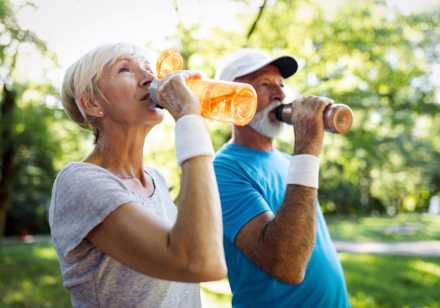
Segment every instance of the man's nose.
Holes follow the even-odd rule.
[[[271,100],[273,101],[274,100],[283,101],[285,97],[285,94],[282,88],[283,87],[276,85],[273,89]]]

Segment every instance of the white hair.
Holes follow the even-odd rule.
[[[120,58],[125,56],[144,59],[150,58],[148,52],[142,48],[128,43],[116,43],[112,44],[108,44],[95,48],[83,56],[69,67],[65,73],[61,92],[63,105],[68,115],[77,123],[82,127],[86,128],[90,128],[87,116],[80,104],[81,95],[87,92],[96,94],[97,86],[96,84],[100,76],[105,65],[113,63]]]
[[[274,109],[282,104],[281,101],[276,100],[272,102],[267,106],[263,109],[256,113],[253,119],[248,125],[256,131],[262,135],[272,139],[276,138],[282,131],[285,127],[287,125],[280,121],[270,121],[269,115]]]

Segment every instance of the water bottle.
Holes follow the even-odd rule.
[[[323,118],[325,130],[332,133],[344,134],[350,129],[353,121],[353,115],[352,111],[350,107],[344,104],[329,104],[324,111],[324,118]],[[274,109],[274,113],[278,120],[288,124],[293,125],[292,120],[292,114],[294,106],[294,103],[280,105]]]
[[[186,83],[189,88],[198,98],[201,105],[201,115],[207,118],[231,123],[235,125],[243,126],[249,123],[254,116],[257,108],[257,95],[254,88],[249,84],[234,82],[221,81],[206,79],[187,79]],[[179,53],[172,49],[168,49],[160,53],[156,65],[157,78],[162,79],[171,73],[183,69],[183,60]],[[153,82],[150,88],[153,100],[159,106],[156,90],[159,82]]]

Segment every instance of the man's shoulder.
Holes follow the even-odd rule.
[[[255,149],[237,145],[235,144],[226,144],[217,152],[215,157],[215,161],[224,161],[249,162],[253,162],[263,157],[266,157],[266,153],[259,151],[255,150]]]
[[[214,168],[217,178],[218,182],[230,182],[239,181],[252,182],[255,174],[259,168],[255,158],[243,149],[232,146],[224,146],[216,155],[214,161]]]
[[[221,176],[224,174],[233,174],[240,173],[239,169],[242,169],[242,165],[241,167],[238,159],[232,155],[230,155],[227,153],[219,153],[215,156],[213,164],[215,172],[217,176]]]
[[[232,146],[228,145],[224,145],[215,155],[214,160],[214,166],[216,167],[224,165],[235,165],[235,161],[236,163],[238,161],[237,156],[238,155]]]
[[[240,155],[240,152],[243,152],[243,149],[238,147],[237,145],[231,143],[227,143],[222,146],[216,154],[216,158],[219,157],[227,157],[231,156]]]
[[[246,169],[251,166],[255,163],[255,158],[246,149],[237,147],[233,144],[227,144],[220,149],[216,154],[214,160],[214,166],[216,170],[220,169],[235,170],[239,170]]]

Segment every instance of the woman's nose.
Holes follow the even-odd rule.
[[[142,76],[140,80],[140,84],[141,86],[145,86],[152,82],[156,77],[155,77],[153,73],[146,70],[142,70]]]

